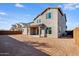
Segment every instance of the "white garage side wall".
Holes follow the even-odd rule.
[[[27,28],[23,28],[23,34],[25,35],[29,34],[27,32]]]

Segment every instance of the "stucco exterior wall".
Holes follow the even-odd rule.
[[[58,35],[59,37],[63,35],[64,33],[65,35],[66,27],[66,22],[65,15],[61,15],[59,11],[58,14]]]
[[[58,37],[57,33],[58,35],[58,28],[57,30],[58,25],[57,21],[58,23],[58,10],[56,9],[50,9],[47,11],[36,19],[36,20],[33,22],[37,24],[37,20],[41,20],[41,23],[45,24],[47,27],[51,27],[52,29],[52,34],[47,34],[47,37],[51,37],[56,38]],[[52,16],[51,19],[46,19],[46,14],[49,13],[50,11]],[[39,24],[39,23],[38,22],[38,24]]]

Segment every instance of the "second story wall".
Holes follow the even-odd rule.
[[[51,27],[53,23],[53,25],[56,24],[57,16],[57,9],[50,9],[48,10],[43,14],[38,17],[34,22],[34,23],[39,24],[43,23],[44,24],[49,27],[50,25]],[[48,13],[51,13],[51,18],[48,18],[46,17]]]

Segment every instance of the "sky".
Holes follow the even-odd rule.
[[[79,25],[79,3],[0,3],[0,29],[9,29],[12,27],[10,26],[16,23],[25,23],[32,22],[35,17],[39,14],[45,9],[48,7],[61,7],[61,8],[64,14],[65,12],[67,20],[67,21],[66,25],[67,23],[67,28],[68,30],[72,30],[73,29]]]

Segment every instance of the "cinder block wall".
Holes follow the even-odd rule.
[[[79,46],[79,28],[75,28],[74,31],[73,36],[77,45]]]
[[[0,35],[11,35],[22,34],[22,32],[20,31],[0,31]]]

